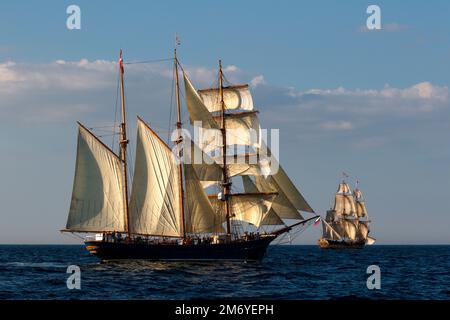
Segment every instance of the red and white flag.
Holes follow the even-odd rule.
[[[124,73],[123,61],[122,54],[122,50],[120,50],[119,66],[120,68],[121,73]]]

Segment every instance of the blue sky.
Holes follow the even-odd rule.
[[[227,1],[227,5],[214,1],[132,1],[125,3],[101,1],[1,1],[0,7],[0,115],[3,122],[0,131],[0,145],[2,156],[0,194],[2,222],[0,226],[0,243],[67,243],[73,240],[56,232],[65,225],[72,186],[76,139],[76,119],[90,125],[113,122],[117,76],[114,67],[119,48],[123,48],[126,61],[170,58],[176,31],[180,36],[179,58],[198,86],[212,84],[219,57],[225,65],[228,78],[234,82],[251,82],[256,107],[260,110],[263,128],[281,128],[281,162],[315,210],[322,213],[329,206],[343,169],[360,179],[373,222],[373,235],[382,243],[450,243],[450,209],[446,200],[450,191],[450,152],[448,147],[450,106],[449,90],[450,70],[450,3],[446,1],[251,1]],[[147,65],[129,65],[126,72],[128,106],[131,121],[137,113],[159,128],[167,128],[171,89],[170,62]],[[383,31],[364,31],[368,4],[380,5]],[[81,30],[67,30],[65,9],[72,3],[81,7]],[[297,239],[297,243],[314,243],[319,235],[318,228],[310,228]],[[129,136],[135,136],[131,125]]]

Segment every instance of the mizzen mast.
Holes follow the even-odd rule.
[[[120,142],[119,140],[120,148],[120,159],[122,163],[122,172],[124,184],[123,191],[123,198],[125,217],[125,229],[130,237],[129,218],[129,212],[128,189],[127,166],[127,161],[126,152],[129,141],[126,134],[126,117],[125,106],[124,83],[124,71],[122,54],[122,50],[120,50],[119,66],[120,70],[120,79],[121,101],[121,113]]]
[[[223,178],[222,182],[223,190],[223,195],[225,202],[226,226],[227,235],[231,236],[230,210],[229,199],[230,189],[231,183],[228,176],[226,160],[227,160],[227,153],[226,130],[226,121],[225,106],[223,90],[223,79],[222,64],[220,59],[219,61],[219,90],[221,110],[221,124],[222,144]]]
[[[176,48],[174,50],[174,67],[175,73],[176,91],[177,113],[177,121],[176,125],[177,129],[177,138],[176,142],[177,146],[177,150],[179,157],[181,152],[182,134],[181,130],[182,126],[181,119],[180,96],[179,84],[178,69],[178,64]],[[182,164],[180,160],[178,167],[178,171],[180,184],[179,189],[180,187],[180,193],[179,191],[180,197],[179,201],[180,203],[180,211],[181,217],[180,215],[181,225],[181,234],[184,240],[185,236],[186,238],[185,225],[184,200],[183,177]]]

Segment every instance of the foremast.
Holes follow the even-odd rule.
[[[177,121],[176,125],[177,129],[177,140],[176,140],[178,156],[181,158],[182,135],[181,109],[180,99],[179,78],[178,73],[178,69],[177,50],[175,46],[174,51],[174,68],[175,74],[176,92],[177,114]],[[181,161],[179,161],[178,168],[178,172],[180,184],[179,185],[180,190],[179,194],[180,210],[181,234],[184,240],[186,238],[185,217],[184,195],[183,180],[183,165]]]
[[[120,80],[121,102],[121,119],[120,142],[119,140],[120,148],[120,158],[122,163],[123,187],[123,199],[125,218],[125,229],[129,237],[131,236],[129,224],[130,219],[129,210],[128,188],[127,165],[127,146],[129,142],[127,138],[126,127],[126,113],[125,109],[124,78],[124,70],[122,52],[122,48],[120,51],[119,65],[120,73]]]

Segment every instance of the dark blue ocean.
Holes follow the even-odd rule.
[[[226,298],[244,299],[248,298],[273,299],[450,299],[450,246],[373,246],[358,250],[344,250],[340,251],[322,250],[315,246],[270,246],[266,257],[261,263],[228,262],[204,263],[169,262],[143,262],[100,263],[95,257],[89,256],[83,246],[18,246],[2,245],[0,249],[0,299],[203,299]],[[381,290],[368,290],[366,284],[368,275],[366,271],[369,265],[379,265],[381,272]],[[65,284],[69,275],[66,271],[69,265],[78,265],[81,271],[81,290],[69,290]]]

